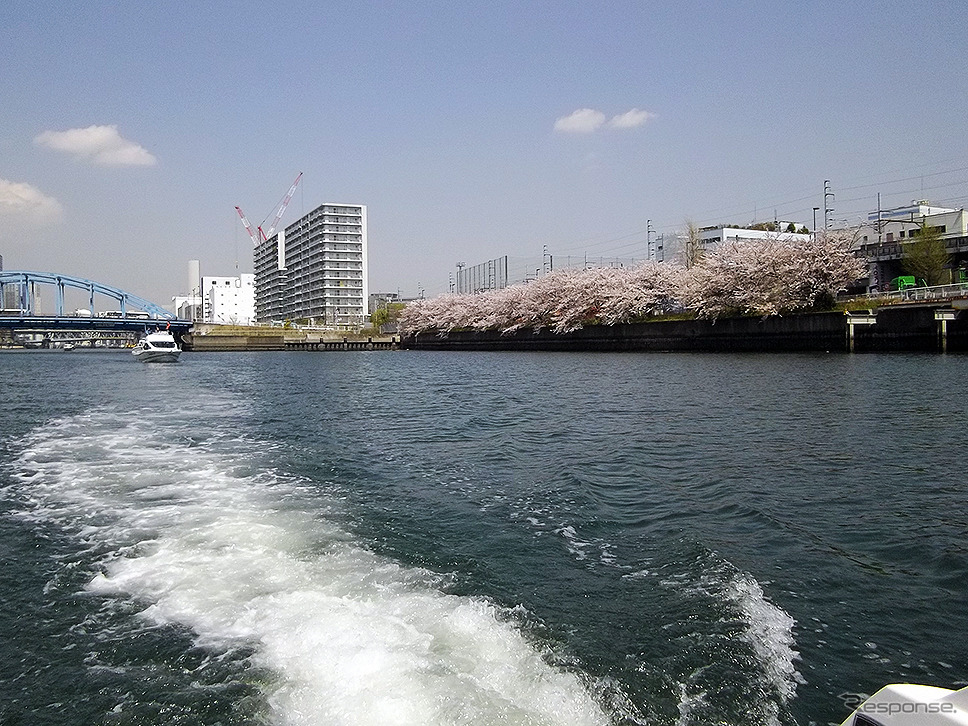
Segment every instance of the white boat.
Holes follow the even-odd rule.
[[[134,348],[132,352],[135,357],[144,362],[160,362],[173,363],[178,361],[181,351],[171,333],[167,331],[157,331],[145,335]]]
[[[841,726],[963,726],[968,724],[968,689],[952,690],[930,686],[909,684],[895,684],[886,686],[859,704],[849,718]]]

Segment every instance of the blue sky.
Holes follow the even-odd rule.
[[[444,292],[458,260],[472,264],[503,255],[540,258],[544,245],[554,255],[645,256],[646,219],[659,233],[698,224],[790,218],[811,226],[827,178],[836,194],[834,218],[854,221],[877,205],[898,206],[919,197],[960,207],[968,201],[968,33],[968,5],[960,0],[817,2],[358,2],[212,3],[128,2],[42,3],[7,0],[0,25],[0,250],[6,268],[63,272],[113,284],[163,304],[187,288],[187,260],[200,258],[203,275],[252,271],[251,244],[233,209],[239,204],[255,224],[273,213],[299,171],[305,173],[283,223],[327,201],[368,204],[371,290]]]

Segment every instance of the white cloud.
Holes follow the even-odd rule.
[[[24,222],[30,225],[39,226],[57,221],[61,217],[62,209],[60,203],[55,199],[44,194],[37,188],[27,183],[15,182],[0,178],[0,220],[7,222]]]
[[[583,108],[575,111],[569,115],[558,118],[555,122],[554,130],[558,132],[580,134],[591,134],[602,128],[622,130],[636,128],[656,117],[655,113],[634,108],[624,113],[613,116],[606,124],[606,117],[604,113],[595,109]]]
[[[583,108],[575,111],[567,116],[561,117],[556,120],[554,126],[554,130],[563,133],[581,133],[585,134],[595,132],[605,121],[605,115],[601,112],[593,109]]]
[[[45,131],[33,139],[36,144],[71,154],[77,158],[91,161],[96,164],[108,166],[150,166],[156,164],[156,158],[139,144],[123,138],[119,133],[116,125],[93,125],[86,128],[71,129],[64,131]]]
[[[608,123],[609,127],[617,129],[628,129],[637,127],[656,117],[656,114],[646,111],[634,108],[624,113],[614,116]]]

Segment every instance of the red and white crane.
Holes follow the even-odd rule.
[[[241,219],[244,226],[252,241],[254,246],[257,246],[260,242],[268,240],[275,232],[276,228],[282,217],[290,201],[303,174],[304,173],[300,172],[281,202],[279,209],[268,231],[264,231],[261,225],[257,227],[258,235],[256,234],[241,208],[237,205],[235,208]]]
[[[254,247],[258,245],[260,241],[257,237],[240,206],[236,206],[235,208],[239,215],[246,230],[253,242]]]
[[[302,171],[297,176],[295,180],[282,201],[276,216],[273,221],[268,232],[264,233],[265,238],[267,239],[272,236],[290,201],[302,176]]]

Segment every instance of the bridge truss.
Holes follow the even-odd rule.
[[[53,286],[55,290],[55,317],[62,318],[67,316],[64,309],[66,288],[83,290],[89,294],[89,315],[94,316],[96,294],[116,300],[121,318],[127,318],[130,312],[137,310],[148,314],[149,319],[162,320],[174,320],[176,316],[158,305],[120,289],[82,278],[55,273],[26,271],[1,271],[0,276],[0,300],[7,300],[5,293],[8,286],[15,286],[18,305],[15,310],[5,310],[5,314],[17,314],[26,318],[40,313],[34,310],[34,291],[37,285]],[[144,319],[143,315],[137,317]]]

